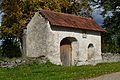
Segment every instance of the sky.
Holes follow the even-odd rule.
[[[0,12],[0,26],[1,24],[1,20],[2,14],[0,10]]]
[[[103,11],[105,10],[101,7],[102,8],[97,8],[100,6],[93,3],[90,3],[93,5],[90,6],[93,11],[92,14],[93,19],[95,20],[97,24],[102,25],[103,25],[104,19],[102,15],[101,16],[102,11]]]
[[[0,16],[0,26],[1,24],[1,14]]]
[[[97,24],[102,25],[103,25],[104,19],[102,16],[103,15],[99,15],[101,14],[101,9],[95,9],[92,13],[92,17],[93,17]]]

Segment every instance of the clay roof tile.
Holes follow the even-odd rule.
[[[101,32],[106,32],[106,30],[105,30],[96,23],[93,19],[81,17],[82,16],[77,16],[69,14],[62,13],[56,12],[45,10],[40,10],[39,14],[40,12],[41,16],[42,14],[44,18],[45,17],[47,20],[48,18],[48,22],[49,21],[51,25],[64,27],[73,28],[81,29],[86,30],[91,30]]]

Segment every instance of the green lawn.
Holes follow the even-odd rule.
[[[83,66],[75,66],[67,67],[54,65],[50,63],[44,64],[34,64],[24,65],[13,68],[0,68],[0,80],[79,80],[81,78],[86,78],[98,76],[104,74],[115,72],[120,72],[120,62],[117,62],[113,63],[102,63],[95,66],[89,66],[91,65]]]

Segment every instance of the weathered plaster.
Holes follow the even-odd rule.
[[[88,58],[88,46],[91,42],[94,46],[95,48],[95,54],[96,52],[95,59],[96,60],[101,60],[101,39],[100,34],[99,32],[95,32],[89,31],[87,33],[87,37],[85,38],[82,37],[82,31],[80,30],[73,29],[69,29],[61,27],[57,28],[59,27],[52,27],[51,33],[55,34],[53,35],[55,36],[51,35],[48,36],[53,38],[49,38],[49,40],[52,39],[51,42],[52,42],[52,46],[49,47],[51,51],[51,52],[48,51],[51,55],[52,53],[51,60],[54,64],[56,61],[59,65],[60,64],[62,63],[58,61],[61,61],[57,59],[61,58],[60,57],[60,44],[61,40],[67,37],[72,37],[76,39],[77,41],[76,43],[76,41],[72,43],[72,64],[74,65],[74,61],[76,61],[77,60],[82,62],[83,60],[83,62],[87,60]],[[73,44],[77,44],[75,45],[73,45]]]
[[[47,38],[46,33],[47,35],[46,29],[47,31],[47,22],[49,21],[46,20],[37,12],[34,16],[30,22],[27,26],[27,31],[26,35],[27,33],[26,40],[26,55],[29,57],[38,57],[44,55],[48,54],[46,52],[47,45],[46,42]]]
[[[88,60],[88,46],[91,42],[94,46],[95,50],[95,60],[101,60],[101,34],[100,32],[90,31],[86,31],[86,38],[83,38],[83,31],[79,29],[67,28],[55,26],[51,26],[49,22],[50,21],[48,21],[38,13],[37,12],[30,22],[27,27],[26,38],[26,55],[29,57],[36,57],[43,56],[43,55],[47,57],[52,63],[60,65],[62,64],[60,58],[60,44],[61,40],[62,40],[67,37],[77,39],[71,41],[72,43],[72,65],[75,65],[77,60],[78,62],[77,66],[78,65],[84,64],[81,62],[84,62]]]

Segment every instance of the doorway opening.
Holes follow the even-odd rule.
[[[60,57],[62,64],[62,65],[67,66],[73,65],[72,64],[72,57],[73,53],[74,49],[73,51],[75,45],[77,45],[73,43],[77,41],[75,38],[71,37],[67,37],[63,39],[62,39],[60,43]]]

